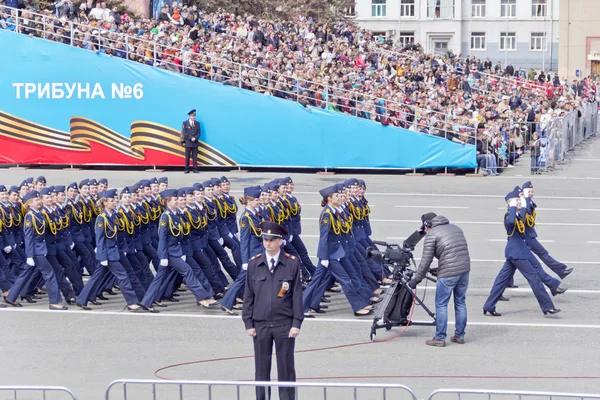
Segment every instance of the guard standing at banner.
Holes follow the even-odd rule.
[[[296,382],[294,362],[295,339],[299,334],[304,317],[302,307],[302,286],[299,262],[295,257],[281,251],[282,239],[289,234],[286,229],[274,222],[266,221],[260,225],[265,250],[249,260],[247,274],[242,317],[249,336],[253,337],[255,357],[255,381],[270,381],[270,375],[273,345],[275,343],[278,377],[278,382]],[[281,400],[295,400],[295,389],[291,387],[279,387],[279,396]],[[271,399],[271,388],[256,387],[256,396],[258,400]]]
[[[193,172],[198,174],[197,160],[199,141],[201,133],[200,125],[196,120],[196,110],[194,109],[188,113],[189,119],[183,122],[180,140],[185,147],[185,172],[186,174],[190,172],[189,162],[191,157],[193,161]]]

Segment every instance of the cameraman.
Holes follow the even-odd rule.
[[[448,316],[447,309],[450,297],[454,292],[455,316],[455,334],[450,341],[460,344],[465,344],[464,337],[467,320],[467,312],[465,299],[468,285],[470,268],[470,260],[467,242],[463,232],[458,226],[449,223],[448,219],[443,216],[437,216],[433,213],[428,213],[421,217],[423,224],[422,228],[426,234],[422,257],[415,276],[408,284],[411,289],[415,289],[428,272],[432,261],[434,257],[438,259],[438,265],[436,291],[436,333],[434,338],[426,341],[426,345],[441,347],[445,347],[445,342]]]

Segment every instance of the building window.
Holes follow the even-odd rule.
[[[427,0],[427,17],[435,19],[454,19],[454,9],[455,7],[454,0]]]
[[[400,16],[403,17],[414,17],[415,15],[415,0],[401,0],[400,5]]]
[[[346,17],[355,17],[356,15],[355,7],[356,6],[353,5],[343,8],[343,12]]]
[[[501,17],[516,17],[516,0],[501,0]]]
[[[486,15],[486,0],[472,0],[472,17],[477,18],[484,18]]]
[[[546,34],[545,32],[532,32],[531,35],[531,43],[530,50],[533,51],[546,51],[547,47]]]
[[[386,15],[386,0],[372,0],[372,16],[375,17],[385,17]]]
[[[516,50],[516,33],[512,32],[503,32],[501,33],[500,34],[500,43],[499,47],[501,51],[512,51]]]
[[[398,43],[399,47],[403,47],[409,44],[411,44],[415,42],[415,37],[414,32],[407,32],[401,31],[399,36]]]
[[[434,41],[434,53],[437,54],[443,54],[447,53],[448,49],[448,41],[442,41],[444,40],[440,41]]]
[[[377,42],[384,43],[386,39],[386,32],[384,31],[373,31],[372,34],[373,40]]]
[[[485,32],[472,32],[471,35],[471,50],[485,50],[486,48],[486,36]]]
[[[544,17],[546,16],[547,0],[532,0],[532,17]]]

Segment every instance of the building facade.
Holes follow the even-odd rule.
[[[371,30],[402,45],[411,42],[421,43],[428,53],[450,50],[465,55],[472,55],[482,59],[489,57],[494,63],[501,61],[503,66],[509,63],[517,67],[558,71],[559,0],[356,0],[354,15],[355,22],[361,27]]]
[[[600,75],[600,25],[598,21],[600,13],[600,0],[560,0],[560,34],[559,43],[561,51],[559,55],[559,75],[571,80],[592,75]]]

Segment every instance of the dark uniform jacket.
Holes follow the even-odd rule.
[[[526,197],[526,206],[525,227],[525,231],[526,239],[529,246],[531,241],[531,240],[537,238],[537,233],[535,229],[535,222],[536,214],[535,210],[537,206],[530,197]]]
[[[506,259],[529,259],[532,255],[532,254],[526,243],[525,228],[525,222],[526,208],[521,208],[517,213],[517,207],[510,207],[504,218],[504,225],[508,236],[505,251],[505,255]]]
[[[300,266],[295,257],[281,251],[279,255],[279,259],[271,273],[269,269],[266,256],[263,252],[250,260],[247,271],[242,316],[246,329],[255,328],[256,325],[280,326],[291,323],[292,327],[300,328],[304,317],[302,299],[302,284],[300,274]],[[279,296],[283,288],[287,288],[287,291]]]
[[[257,213],[247,209],[242,213],[239,224],[240,224],[241,259],[243,264],[247,264],[252,256],[263,251],[263,248],[260,225],[265,220]]]
[[[199,147],[199,141],[201,133],[200,129],[200,125],[198,121],[194,121],[193,126],[190,120],[183,121],[181,135],[184,141],[185,147]],[[192,139],[193,138],[196,140],[192,141]]]
[[[47,254],[46,237],[46,221],[40,212],[31,210],[25,216],[24,234],[25,252],[27,257],[32,258],[35,256],[44,256]]]
[[[98,215],[95,225],[96,249],[96,259],[99,261],[120,261],[120,254],[118,244],[118,239],[117,235],[119,226],[119,216],[115,211],[110,215],[105,210]]]
[[[162,215],[160,221],[160,226],[158,232],[159,237],[157,253],[161,260],[171,257],[180,257],[184,255],[182,245],[182,226],[180,216],[176,213],[169,209],[167,209]]]

